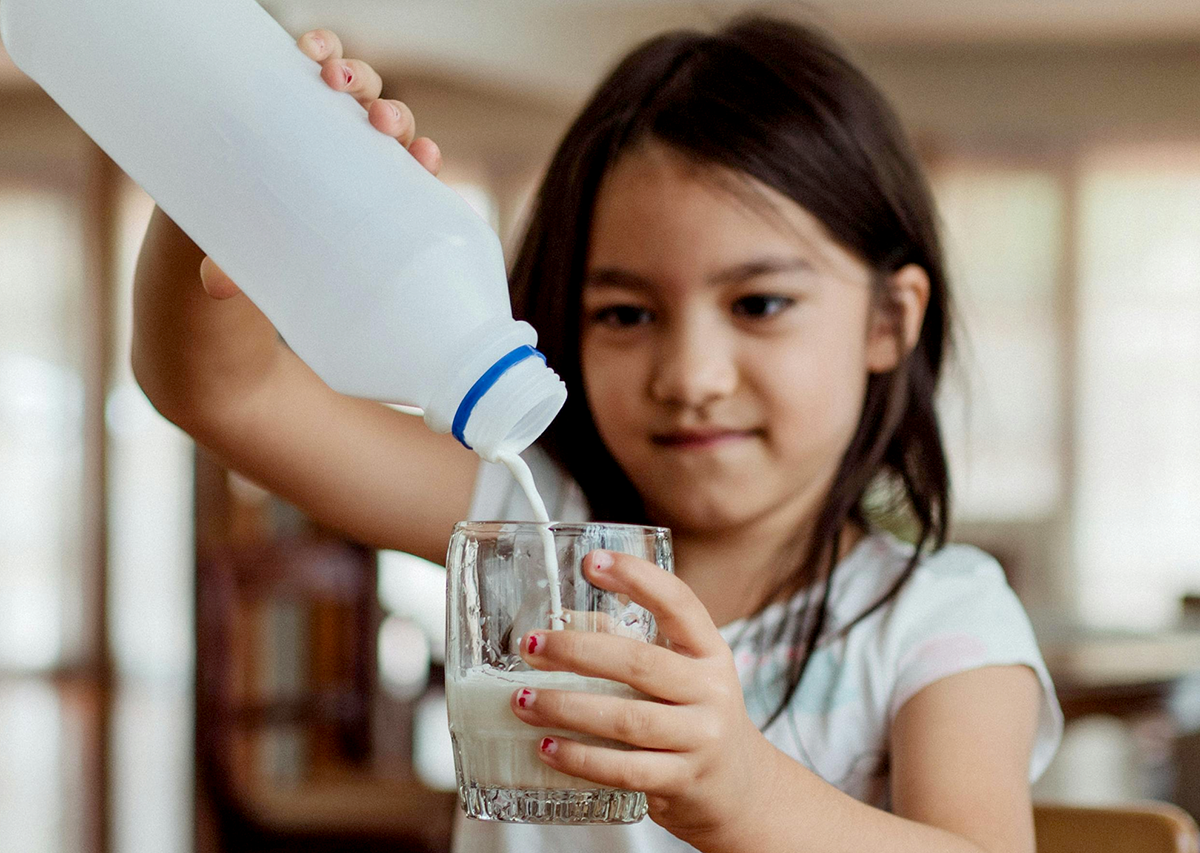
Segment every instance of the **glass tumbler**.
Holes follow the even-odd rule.
[[[565,672],[540,672],[527,667],[517,649],[524,634],[534,629],[609,632],[653,644],[657,630],[652,615],[627,597],[594,587],[582,576],[582,558],[595,548],[627,553],[655,563],[665,571],[674,571],[670,532],[664,528],[602,523],[462,522],[455,526],[448,551],[446,696],[460,802],[469,818],[544,824],[609,824],[638,822],[648,811],[645,793],[610,788],[567,775],[549,767],[537,757],[542,737],[561,735],[583,743],[628,749],[624,744],[559,729],[534,728],[518,719],[510,708],[510,696],[521,687],[607,694],[632,698],[649,698],[622,683]],[[559,593],[564,620],[552,626],[552,580]],[[546,546],[552,538],[559,570],[547,566]]]

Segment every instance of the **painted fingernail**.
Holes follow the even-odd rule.
[[[557,751],[558,745],[556,741],[553,738],[547,737],[541,741],[540,749],[544,754],[552,755]]]
[[[522,688],[517,695],[517,703],[519,707],[524,709],[532,707],[536,696],[535,692],[526,688]]]
[[[544,645],[544,639],[539,633],[531,633],[526,640],[526,651],[530,654],[537,654]]]
[[[599,551],[595,553],[593,566],[594,570],[602,571],[611,567],[614,561],[613,557],[610,553],[603,551]]]
[[[342,85],[348,86],[353,82],[353,75],[349,66],[342,66],[341,69],[344,80],[344,84]]]

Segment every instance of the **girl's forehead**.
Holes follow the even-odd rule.
[[[589,250],[589,265],[645,257],[667,261],[677,253],[701,260],[707,256],[725,257],[768,250],[797,252],[808,256],[815,264],[843,267],[858,260],[835,241],[817,217],[788,196],[748,175],[714,164],[702,163],[660,144],[643,144],[623,154],[604,177],[596,199]]]

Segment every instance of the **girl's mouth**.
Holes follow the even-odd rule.
[[[706,429],[704,430],[679,430],[652,435],[652,441],[656,446],[679,450],[691,450],[708,449],[761,435],[761,430],[751,429],[742,430],[732,429]]]

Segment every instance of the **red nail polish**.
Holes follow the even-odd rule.
[[[527,651],[531,654],[536,654],[539,646],[539,636],[536,634],[530,634],[527,640]]]
[[[547,754],[554,754],[557,749],[557,744],[552,738],[546,737],[541,741],[540,748],[541,751]]]
[[[534,696],[533,691],[523,688],[519,693],[517,700],[519,707],[524,708],[531,704]]]
[[[348,66],[343,66],[342,70],[344,78],[344,85],[348,86],[352,83],[353,77],[351,70]]]

